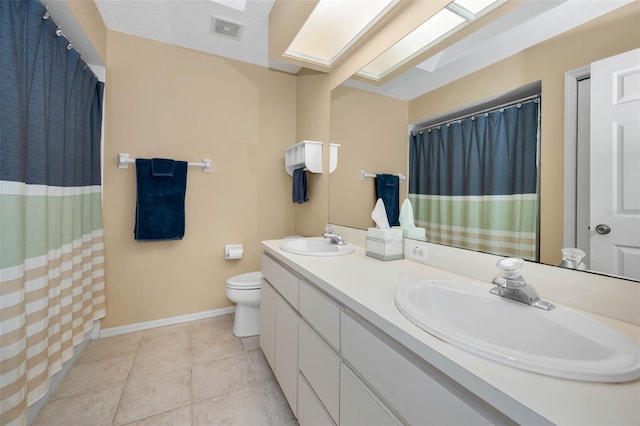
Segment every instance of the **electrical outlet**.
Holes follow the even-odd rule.
[[[412,260],[422,263],[427,264],[428,262],[428,246],[417,243],[411,242],[407,246],[408,251],[405,258]]]

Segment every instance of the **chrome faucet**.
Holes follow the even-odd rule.
[[[526,282],[520,273],[520,271],[524,265],[524,260],[517,258],[506,258],[498,261],[497,266],[503,273],[505,277],[495,277],[492,282],[497,285],[489,291],[490,293],[548,311],[556,307],[549,302],[541,300],[534,288]]]
[[[330,242],[334,244],[340,245],[344,245],[347,244],[345,243],[340,235],[334,232],[334,229],[332,224],[328,224],[325,228],[325,232],[323,235],[324,238],[326,238],[330,239]]]

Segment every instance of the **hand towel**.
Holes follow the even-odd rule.
[[[159,158],[153,158],[151,161],[152,176],[157,177],[165,176],[168,177],[172,177],[174,172],[174,165],[175,161],[174,160]]]
[[[307,193],[307,181],[306,172],[304,168],[298,168],[293,171],[292,179],[293,183],[292,190],[292,202],[301,204],[309,200]]]
[[[382,198],[387,212],[388,221],[391,226],[399,226],[399,178],[397,175],[383,174],[377,174],[375,179],[376,187],[376,198]]]
[[[169,240],[182,239],[185,231],[185,201],[187,170],[187,162],[162,159],[136,159],[136,178],[137,182],[136,211],[134,234],[135,240]],[[158,175],[154,175],[154,170]]]

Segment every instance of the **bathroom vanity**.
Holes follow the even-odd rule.
[[[263,241],[260,345],[300,425],[313,424],[440,424],[640,424],[640,380],[617,384],[583,382],[552,377],[529,372],[490,361],[457,348],[420,329],[401,314],[394,302],[395,291],[401,285],[411,281],[428,279],[474,281],[468,277],[406,260],[384,262],[365,256],[363,248],[357,247],[356,252],[348,256],[326,257],[303,256],[284,252],[279,247],[281,240]],[[628,336],[638,338],[640,326],[592,314]]]

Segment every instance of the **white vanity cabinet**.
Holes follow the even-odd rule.
[[[266,255],[262,257],[262,272],[264,277],[261,288],[261,310],[260,314],[261,326],[260,345],[289,404],[294,414],[297,415],[298,377],[298,317],[297,313],[298,293],[298,278]]]
[[[419,365],[411,361],[367,326],[347,313],[343,313],[341,319],[341,340],[342,356],[393,409],[408,424],[434,425],[457,424],[492,425],[490,421],[452,392],[456,388],[456,384],[436,371],[431,374],[424,370],[434,367]]]
[[[261,308],[261,346],[286,397],[301,425],[332,425],[465,424],[481,425],[492,424],[481,412],[486,413],[483,403],[425,362],[416,362],[403,351],[402,347],[357,315],[353,314],[317,286],[308,282],[285,266],[265,254],[263,258],[263,277]]]

